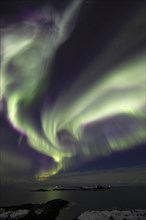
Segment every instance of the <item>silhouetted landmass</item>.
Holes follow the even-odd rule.
[[[68,190],[69,191],[102,191],[110,189],[110,186],[104,186],[98,185],[94,187],[85,186],[87,187],[75,187],[71,188],[57,187],[54,188],[53,191],[59,190],[62,191]]]
[[[43,189],[36,189],[34,190],[29,190],[32,192],[44,192],[49,191],[51,190]]]
[[[10,219],[29,220],[55,220],[58,215],[60,210],[65,207],[69,204],[67,201],[60,199],[56,199],[54,200],[48,201],[47,203],[39,204],[28,204],[13,206],[5,207],[1,207],[0,210],[0,220],[6,219],[6,220]]]

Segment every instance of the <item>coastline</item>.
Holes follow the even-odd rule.
[[[95,211],[86,211],[82,213],[77,217],[72,220],[89,220],[87,219],[94,220],[145,220],[146,218],[146,209],[144,210],[140,209],[130,210],[123,210],[115,209],[117,210],[113,210]]]
[[[59,199],[53,199],[55,200],[51,200],[46,203],[38,204],[27,204],[12,206],[4,207],[0,207],[0,220],[8,220],[12,219],[27,220],[54,220],[58,219],[60,212],[60,210],[69,206],[69,202],[65,200]],[[87,219],[96,220],[115,220],[113,219],[120,220],[125,220],[129,219],[134,220],[145,220],[146,218],[146,209],[130,209],[126,210],[116,209],[113,209],[109,210],[93,210],[95,211],[90,210],[82,212],[81,214],[74,218],[73,216],[72,220],[89,220]]]
[[[145,211],[146,208],[145,187],[111,187],[111,189],[106,191],[100,191],[95,193],[95,191],[64,191],[60,192],[51,190],[51,188],[47,188],[48,192],[44,193],[45,188],[41,189],[34,189],[39,191],[37,192],[31,193],[30,190],[22,191],[9,191],[1,193],[1,200],[3,197],[3,205],[1,202],[0,217],[1,220],[6,219],[12,214],[13,220],[15,216],[20,217],[16,219],[31,219],[27,217],[27,218],[23,215],[31,211],[29,214],[33,214],[35,210],[36,218],[34,219],[49,219],[45,217],[41,218],[43,206],[47,206],[48,203],[52,204],[51,209],[55,210],[56,216],[53,220],[78,220],[83,219],[88,220],[87,215],[92,215],[93,220],[94,215],[98,213],[98,218],[104,211],[104,215],[109,212],[110,218],[114,217],[115,212],[119,212],[120,220],[126,218],[123,211],[127,211],[130,212],[129,216],[130,217],[126,219],[137,220],[138,218],[132,216],[136,209],[136,214],[138,214],[137,210]],[[65,199],[66,205],[62,206],[62,202],[59,201],[64,201]],[[146,219],[146,216],[141,216],[140,220]],[[100,220],[104,220],[104,218],[100,218]],[[118,220],[116,217],[114,220]],[[58,207],[56,210],[56,205]],[[1,217],[4,215],[4,218]]]
[[[15,219],[32,220],[44,220],[49,218],[49,220],[55,220],[56,218],[59,214],[60,210],[68,206],[69,202],[65,201],[67,200],[57,199],[53,199],[55,200],[48,201],[47,203],[37,204],[27,204],[12,206],[4,207],[0,207],[0,220],[6,219]]]

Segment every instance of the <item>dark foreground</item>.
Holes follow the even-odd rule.
[[[29,204],[13,206],[5,207],[1,207],[0,210],[0,220],[6,219],[6,220],[10,219],[29,220],[55,220],[58,215],[60,210],[65,207],[69,204],[67,201],[60,199],[56,199],[54,200],[48,201],[47,203],[41,204]]]
[[[0,220],[5,220],[3,219],[10,220],[16,220],[14,219],[23,220],[55,220],[58,215],[59,215],[59,211],[63,208],[68,206],[69,203],[67,201],[60,199],[56,199],[42,204],[29,204],[13,206],[5,207],[1,207],[0,210]],[[78,217],[74,218],[74,220],[90,220],[88,219],[97,220],[145,220],[146,218],[146,210],[138,209],[140,210],[114,210],[94,211],[86,211],[79,215]]]
[[[88,219],[95,220],[146,220],[146,210],[106,210],[102,211],[88,211],[84,212],[79,216],[73,219],[76,220],[90,220]]]

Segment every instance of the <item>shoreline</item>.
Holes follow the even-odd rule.
[[[10,206],[5,207],[5,206],[0,207],[0,220],[14,219],[33,220],[43,220],[47,219],[51,220],[55,220],[59,214],[60,210],[68,206],[69,204],[69,202],[65,200],[59,199],[53,199],[55,200],[51,200],[46,203],[38,204],[24,204],[20,205]]]
[[[67,207],[69,208],[69,202],[65,200],[59,199],[53,199],[55,200],[51,200],[46,203],[38,204],[26,204],[11,206],[4,206],[0,207],[0,220],[18,219],[19,220],[54,220],[58,219],[61,210]],[[91,211],[93,210],[88,210],[81,213],[77,216],[76,217],[72,217],[71,216],[72,220],[86,220],[90,219],[95,220],[115,220],[113,219],[120,220],[130,219],[133,220],[145,220],[146,218],[146,209],[120,209],[116,208],[118,209],[101,210],[97,210]]]
[[[111,210],[103,210],[97,211],[99,210],[91,211],[86,211],[82,213],[78,216],[73,219],[74,220],[89,220],[87,219],[96,220],[145,220],[146,218],[146,209],[140,209],[126,210],[115,209]]]

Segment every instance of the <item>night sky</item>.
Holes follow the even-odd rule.
[[[65,0],[45,0],[41,1],[29,0],[17,0],[1,2],[1,71],[0,94],[0,173],[2,186],[18,186],[27,187],[25,185],[38,186],[98,184],[127,184],[142,185],[146,183],[145,169],[146,170],[145,111],[145,39],[146,35],[145,22],[145,2],[141,0]]]

